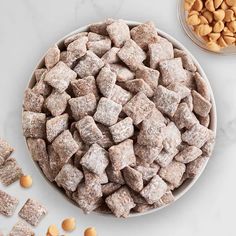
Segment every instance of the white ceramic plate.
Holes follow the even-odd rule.
[[[209,80],[208,80],[206,75],[200,65],[191,53],[178,41],[166,33],[158,29],[157,30],[157,31],[159,35],[164,37],[170,41],[176,48],[181,49],[189,53],[191,56],[196,66],[198,71],[205,80],[207,83],[211,96],[212,110],[211,108],[210,118],[211,120],[209,128],[216,134],[217,124],[217,115],[215,101],[212,89],[211,88]],[[175,198],[175,202],[189,190],[194,184],[198,179],[204,170],[207,164],[208,160],[207,160],[202,168],[200,172],[195,178],[186,180],[177,190],[173,191],[173,194]],[[60,49],[65,48],[64,43],[63,43],[66,38],[70,36],[79,32],[83,32],[88,30],[88,25],[83,27],[82,27],[72,32],[61,39],[56,43]],[[53,183],[50,182],[43,173],[37,163],[33,161],[36,166],[39,170],[45,179],[54,187],[56,191],[58,191],[68,200],[75,205],[76,205],[73,201],[66,196],[64,192]],[[167,206],[163,206],[163,207],[153,209],[143,213],[134,213],[130,214],[130,217],[133,217],[140,216],[152,213],[160,210]],[[34,76],[34,72],[33,72],[30,80],[28,86],[28,88],[32,88],[34,85],[36,81]],[[126,22],[131,28],[140,24],[142,24],[140,22],[130,21],[126,21]],[[43,57],[38,64],[35,69],[41,68],[44,64],[44,57]],[[94,214],[100,214],[112,217],[115,217],[111,214],[107,214],[99,213],[95,212]]]

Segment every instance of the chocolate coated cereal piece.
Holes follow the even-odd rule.
[[[51,170],[52,172],[51,176],[53,177],[51,178],[50,179],[54,181],[54,179],[58,174],[62,168],[65,164],[65,162],[64,161],[60,159],[59,155],[57,154],[52,146],[53,145],[48,145],[47,150],[48,156],[49,168],[50,166],[49,171]],[[47,161],[46,162],[47,164]]]
[[[166,114],[170,116],[173,116],[175,113],[177,109],[179,103],[181,99],[178,93],[172,91],[166,88],[161,85],[159,85],[156,90],[154,95],[153,100],[156,106],[161,112]]]
[[[72,165],[70,164],[65,164],[62,168],[58,174],[55,179],[56,182],[59,187],[62,187],[67,190],[70,191],[74,192],[77,188],[78,184],[80,183],[83,178],[83,173],[78,169]]]
[[[132,189],[137,192],[140,192],[143,188],[143,181],[142,174],[138,171],[128,166],[129,167],[126,167],[122,170],[125,181],[128,186]]]
[[[96,109],[96,98],[94,94],[92,93],[87,94],[87,95],[74,98],[72,98],[67,102],[69,103],[73,118],[77,121],[88,115],[93,115]]]
[[[189,129],[190,130],[185,131],[182,135],[182,140],[190,145],[197,146],[195,147],[201,148],[206,142],[207,141],[213,136],[214,136],[213,132],[207,128],[199,124],[196,124]]]
[[[134,128],[132,119],[129,117],[126,118],[120,121],[114,125],[110,127],[109,128],[110,131],[112,135],[114,142],[118,143],[124,141],[126,139],[130,138],[134,133]]]
[[[110,38],[106,36],[98,35],[99,37],[97,38],[93,36],[91,38],[91,34],[96,34],[90,32],[88,35],[88,40],[87,46],[88,50],[93,51],[97,56],[102,57],[105,53],[111,49],[111,42]]]
[[[65,91],[68,87],[71,81],[77,77],[76,73],[72,70],[64,63],[61,61],[60,61],[46,74],[45,79],[46,82],[53,87],[59,92],[61,93]]]
[[[44,79],[46,74],[48,70],[45,68],[38,68],[40,69],[36,69],[34,73],[35,78],[38,83],[39,81]]]
[[[209,113],[212,107],[212,104],[207,100],[203,97],[197,92],[194,90],[192,91],[193,101],[193,109],[195,113],[203,117],[206,117]]]
[[[181,82],[186,80],[187,79],[187,75],[185,70],[183,68],[181,58],[173,58],[175,59],[165,60],[164,60],[159,63],[161,74],[161,83],[166,86],[174,82]]]
[[[122,47],[126,41],[126,40],[130,39],[130,31],[128,25],[122,20],[118,20],[107,26],[106,30],[107,30],[109,36],[113,42],[116,47]]]
[[[153,205],[151,205],[146,203],[144,204],[136,204],[136,205],[132,210],[135,212],[141,213],[146,212],[152,209],[153,209]]]
[[[47,139],[50,143],[51,142],[62,132],[67,129],[68,129],[68,122],[69,116],[68,114],[64,114],[59,116],[58,116],[51,119],[47,120],[46,125],[46,129]]]
[[[49,48],[45,56],[45,65],[47,69],[51,69],[53,67],[59,62],[60,58],[60,51],[57,45],[52,46],[54,47]]]
[[[96,112],[95,112],[94,116],[94,120],[103,124],[107,126],[109,126],[113,125],[117,122],[118,118],[119,115],[122,109],[122,105],[118,104],[111,100],[104,97],[102,97],[99,101]]]
[[[72,135],[69,130],[65,130],[53,141],[52,145],[55,151],[57,152],[61,159],[66,160],[68,160],[64,162],[67,162],[78,150],[78,145],[74,139],[73,139]]]
[[[23,133],[25,137],[37,138],[41,138],[45,137],[46,131],[46,115],[43,113],[37,113],[28,111],[24,111],[23,114],[22,118],[23,128]]]
[[[208,128],[210,124],[210,115],[209,115],[205,117],[203,117],[199,116],[198,118],[201,125],[202,125]]]
[[[135,207],[135,205],[129,191],[126,187],[122,187],[114,193],[109,196],[105,199],[105,201],[107,205],[115,215],[117,217],[124,217],[124,218],[128,217],[129,214],[131,209]]]
[[[55,90],[53,90],[51,94],[46,98],[45,103],[45,107],[50,111],[53,116],[57,116],[62,114],[66,109],[67,105],[67,101],[71,98],[66,92],[60,93]]]
[[[85,55],[87,51],[87,49],[86,45],[88,41],[88,37],[86,36],[82,36],[72,42],[67,46],[67,52],[69,56],[72,61],[73,62]]]
[[[78,130],[82,139],[85,143],[90,145],[97,142],[99,140],[103,137],[102,133],[98,127],[97,126],[92,117],[88,116],[85,116],[85,117],[76,123],[76,127]]]
[[[161,61],[171,59],[174,57],[173,46],[167,39],[160,37],[159,38],[158,42],[148,45],[149,50],[150,62],[150,67],[154,69],[156,69],[158,65]]]
[[[0,156],[0,166],[4,163],[5,159],[4,158]]]
[[[44,97],[46,97],[50,94],[52,89],[44,80],[45,79],[42,79],[40,80],[36,83],[32,89],[32,91],[34,94],[41,95]]]
[[[106,149],[111,147],[114,143],[113,138],[112,140],[112,136],[108,127],[103,125],[99,123],[97,125],[100,130],[101,130],[103,137],[97,141],[97,145],[98,143],[102,148]]]
[[[136,170],[142,174],[142,177],[144,181],[150,181],[151,178],[155,176],[160,168],[157,164],[156,167],[148,166],[146,166],[148,167],[139,165],[133,168],[137,169]]]
[[[12,196],[1,190],[0,191],[0,214],[6,216],[12,216],[14,213],[17,206],[19,202],[18,199]]]
[[[71,52],[66,51],[62,51],[60,54],[60,61],[61,61],[66,64],[69,68],[73,68],[75,66],[74,64],[76,61],[76,59]]]
[[[175,199],[171,191],[167,191],[158,201],[154,203],[154,206],[159,208],[160,207],[168,205],[172,203],[172,201],[173,203]]]
[[[132,79],[134,80],[127,81],[125,82],[125,86],[130,92],[135,94],[139,92],[143,92],[147,97],[152,97],[154,93],[150,86],[142,79]]]
[[[134,73],[132,72],[126,67],[120,64],[111,64],[110,67],[112,71],[116,73],[117,77],[117,81],[119,82],[123,82],[134,79]]]
[[[9,235],[10,236],[33,236],[35,235],[33,231],[27,224],[28,223],[26,223],[22,221],[18,221],[13,227],[10,232]]]
[[[176,111],[174,116],[173,117],[175,123],[179,129],[185,128],[189,129],[190,128],[195,124],[199,123],[198,119],[196,117],[192,111],[191,111],[186,103],[180,103],[177,110]]]
[[[74,71],[82,78],[89,76],[93,76],[97,74],[99,71],[104,65],[103,61],[95,54],[91,51],[88,50],[86,54],[82,57],[76,66],[75,65]]]
[[[154,43],[158,42],[159,38],[157,34],[157,32],[154,23],[150,21],[147,22],[142,24],[141,24],[131,29],[130,33],[132,38],[143,50],[147,50],[148,49],[148,45]]]
[[[133,40],[130,39],[126,41],[124,45],[120,50],[118,53],[119,58],[127,65],[130,69],[135,71],[142,63],[146,58],[146,54],[145,53]]]
[[[211,138],[203,145],[202,150],[204,156],[210,157],[212,155],[215,143],[215,138],[213,137]]]
[[[167,189],[167,184],[161,179],[159,175],[155,175],[157,176],[154,176],[148,184],[149,185],[146,185],[140,193],[142,197],[144,197],[146,201],[150,204],[152,204],[158,201],[165,193]]]
[[[118,56],[117,55],[118,52],[120,49],[121,48],[113,47],[108,51],[101,57],[102,61],[106,64],[110,64],[117,63],[120,61]]]
[[[81,37],[87,36],[88,34],[88,32],[80,32],[75,34],[74,34],[68,37],[64,40],[64,43],[66,47],[71,43]]]
[[[74,94],[76,97],[83,96],[88,95],[86,94],[93,93],[95,96],[97,100],[98,96],[98,90],[97,90],[95,78],[93,76],[89,76],[82,79],[79,79],[71,82],[72,89]]]
[[[108,168],[107,166],[106,171],[108,178],[109,181],[112,182],[123,185],[124,183],[125,185],[125,182],[121,171],[119,170],[114,170],[112,166],[113,165],[108,165]]]
[[[179,151],[175,148],[173,149],[171,149],[167,151],[163,150],[161,151],[155,160],[156,163],[162,167],[165,167],[169,165],[178,152]]]
[[[84,167],[82,167],[83,172],[85,181],[85,184],[91,186],[101,184],[106,184],[108,181],[107,175],[106,175],[105,171],[100,175],[98,175],[90,171]]]
[[[136,156],[138,156],[141,160],[142,163],[146,163],[151,164],[156,159],[158,155],[161,151],[162,150],[162,146],[158,147],[152,146],[139,145],[137,142],[134,146],[134,151]]]
[[[110,99],[115,102],[121,105],[123,105],[127,103],[132,97],[132,94],[130,92],[115,84],[115,85],[112,90],[110,95],[109,98]]]
[[[116,191],[121,187],[121,185],[116,183],[110,182],[109,183],[102,185],[102,190],[103,196],[108,196],[112,194]]]
[[[161,168],[159,172],[160,177],[162,178],[169,183],[174,184],[172,185],[177,186],[181,180],[184,173],[186,169],[186,166],[182,163],[176,161],[172,161],[168,166],[164,167]]]
[[[116,20],[114,20],[110,18],[109,18],[104,21],[98,22],[91,24],[90,23],[89,30],[92,32],[103,35],[108,35],[107,30],[107,26],[114,22]]]
[[[176,49],[174,49],[174,57],[176,58],[180,57],[182,60],[183,66],[186,70],[190,71],[195,72],[197,69],[190,55],[186,52],[182,50]]]
[[[40,112],[42,111],[42,107],[43,107],[44,100],[43,96],[39,94],[35,94],[31,89],[27,89],[24,94],[24,100],[23,107],[25,111]]]
[[[127,166],[134,164],[135,164],[136,159],[134,153],[133,144],[133,140],[129,139],[126,140],[117,145],[115,145],[109,148],[109,156],[112,166],[114,170],[120,170]]]
[[[191,95],[191,90],[182,84],[180,83],[173,83],[171,84],[166,88],[173,91],[179,94],[180,98],[182,99],[190,95]]]
[[[147,97],[144,93],[140,92],[139,92],[127,103],[124,105],[123,110],[127,115],[128,116],[132,118],[135,125],[137,125],[140,123],[151,113],[155,106],[153,102],[147,98]]]
[[[202,156],[202,150],[194,146],[187,146],[185,149],[180,152],[175,156],[175,160],[183,163],[186,164],[194,160],[200,156],[201,154]]]
[[[11,155],[14,150],[14,148],[9,145],[6,141],[1,138],[0,139],[0,157],[4,158],[2,159],[5,160]]]
[[[37,226],[42,219],[47,213],[47,209],[42,205],[36,201],[32,199],[28,199],[18,214],[20,217],[33,226]]]
[[[135,74],[137,79],[142,79],[150,86],[152,90],[155,90],[157,88],[160,75],[160,72],[157,70],[155,70],[145,66],[141,66],[136,70]]]
[[[193,111],[193,100],[192,95],[190,95],[184,98],[183,99],[182,101],[187,104],[189,109],[191,110],[189,111]]]
[[[92,144],[89,149],[82,158],[80,162],[80,164],[90,171],[98,175],[101,175],[105,170],[109,163],[108,155],[107,151],[95,143],[96,144]]]
[[[197,71],[194,75],[194,77],[196,84],[196,88],[197,86],[196,90],[199,94],[207,100],[210,101],[210,92],[208,88],[208,86],[206,82],[198,72]]]
[[[116,75],[115,73],[111,71],[110,67],[107,65],[101,69],[96,79],[97,84],[100,91],[104,97],[109,97],[111,94],[116,82]]]
[[[208,159],[208,157],[201,156],[199,157],[193,161],[187,164],[186,167],[186,174],[188,178],[193,178],[199,174],[206,163]]]
[[[186,74],[186,79],[180,82],[182,84],[191,90],[196,90],[196,82],[194,76],[196,74],[187,70],[184,70]]]

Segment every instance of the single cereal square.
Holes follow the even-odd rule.
[[[118,20],[107,26],[106,30],[107,30],[109,36],[113,42],[116,47],[122,47],[126,41],[126,40],[130,39],[130,31],[128,25],[122,20]]]
[[[150,66],[152,69],[156,69],[161,61],[166,60],[172,59],[174,56],[173,46],[167,39],[160,37],[159,36],[158,42],[150,44],[148,46],[149,51],[148,51],[150,58]]]
[[[61,160],[60,159],[59,155],[57,154],[52,146],[53,145],[48,145],[47,149],[48,157],[49,169],[48,167],[49,172],[51,169],[52,173],[51,174],[52,178],[53,179],[49,178],[54,181],[55,178],[58,174],[62,168],[65,164],[65,162]]]
[[[212,104],[197,92],[194,90],[192,91],[193,103],[193,109],[195,113],[203,117],[205,117],[209,114],[212,107]]]
[[[23,174],[23,172],[21,168],[17,162],[16,159],[11,157],[6,160],[2,166],[0,166],[0,181],[3,185],[7,186],[10,185],[18,180]]]
[[[156,202],[164,195],[167,190],[167,184],[161,179],[159,175],[155,175],[157,176],[154,176],[148,184],[149,185],[146,185],[140,193],[142,197],[144,197],[146,201],[150,204],[152,204]]]
[[[124,218],[128,217],[129,214],[131,209],[135,207],[135,204],[131,196],[129,190],[125,187],[123,187],[121,188],[106,198],[105,201],[107,205],[115,215],[117,217],[124,217]]]
[[[180,83],[171,83],[171,84],[167,86],[167,89],[171,90],[179,94],[180,98],[183,99],[188,96],[191,95],[191,90],[187,87]]]
[[[109,183],[102,185],[102,190],[103,196],[108,196],[112,194],[116,191],[121,187],[121,185],[116,183],[110,182]]]
[[[146,58],[146,54],[145,53],[133,40],[130,39],[126,41],[124,45],[120,50],[118,53],[119,58],[127,65],[130,69],[135,71],[142,63]]]
[[[205,117],[203,117],[199,116],[198,118],[201,125],[202,125],[208,128],[210,124],[211,118],[210,120],[210,115],[209,115]]]
[[[92,144],[88,151],[85,154],[82,158],[80,162],[80,164],[86,168],[90,171],[98,175],[101,175],[105,170],[109,163],[108,154],[108,152],[97,144],[95,143],[96,144]]]
[[[208,157],[202,156],[199,157],[186,165],[186,174],[188,178],[193,178],[199,174],[206,163],[208,159]]]
[[[10,236],[35,236],[35,234],[31,228],[27,225],[28,224],[22,221],[18,221],[13,227],[10,232],[9,235]]]
[[[43,103],[44,103],[44,99],[42,95],[34,93],[31,89],[26,89],[25,93],[24,94],[24,100],[23,107],[25,111],[40,112],[42,111]]]
[[[87,51],[87,49],[86,45],[88,41],[88,37],[85,35],[86,36],[82,36],[70,43],[67,47],[67,52],[70,57],[73,58],[72,61],[73,62],[85,55]]]
[[[79,79],[71,82],[71,86],[75,97],[84,96],[90,93],[93,93],[97,99],[99,95],[98,94],[98,90],[97,90],[95,78],[93,76],[89,76],[87,77],[82,78],[84,79]]]
[[[60,93],[55,90],[53,90],[51,94],[46,98],[45,102],[45,106],[50,112],[53,116],[57,116],[62,114],[66,109],[67,105],[67,101],[71,98],[66,92]]]
[[[110,67],[113,72],[116,73],[117,77],[117,81],[119,82],[123,82],[134,79],[134,73],[132,72],[126,67],[120,64],[111,64]]]
[[[164,167],[161,168],[159,172],[160,177],[162,178],[169,183],[175,185],[173,186],[178,186],[178,185],[181,180],[186,169],[186,168],[185,164],[176,161],[172,161],[168,166]]]
[[[94,53],[91,51],[87,51],[87,53],[83,56],[75,67],[74,70],[78,75],[82,78],[89,76],[93,76],[97,74],[99,71],[104,65],[103,61]]]
[[[74,139],[73,139],[72,135],[69,130],[65,130],[53,141],[52,145],[54,149],[58,154],[62,160],[65,160],[65,164],[78,150],[78,145]]]
[[[103,55],[101,59],[102,59],[102,61],[106,64],[110,64],[117,63],[119,62],[119,58],[117,54],[120,49],[121,48],[113,47]]]
[[[148,45],[154,43],[158,42],[159,38],[157,34],[157,31],[153,22],[149,21],[148,22],[141,24],[131,29],[130,33],[132,38],[143,50],[147,50],[148,49]]]
[[[132,94],[130,92],[115,84],[115,85],[112,90],[109,97],[108,98],[117,103],[121,105],[125,105],[132,97]]]
[[[161,166],[157,165],[154,167],[150,165],[151,166],[143,166],[139,165],[133,168],[137,169],[136,170],[142,174],[142,177],[144,181],[150,181],[152,177],[154,177],[157,173],[160,168],[160,167]]]
[[[71,81],[77,77],[76,73],[72,70],[64,63],[61,61],[60,61],[46,74],[45,79],[46,82],[53,87],[59,92],[61,93],[65,91],[68,87]]]
[[[185,131],[182,135],[182,140],[190,145],[197,146],[195,147],[201,148],[213,135],[214,137],[213,131],[212,131],[204,126],[203,126],[199,124],[195,124],[195,125],[190,128],[190,129]]]
[[[119,115],[122,109],[122,106],[107,98],[103,97],[99,100],[99,101],[96,112],[94,115],[94,120],[98,122],[107,126],[109,126],[113,125],[117,122],[118,118]]]
[[[175,199],[171,191],[167,191],[158,201],[154,203],[155,208],[156,207],[160,207],[168,205],[172,203],[172,201],[173,203]]]
[[[0,167],[5,161],[5,159],[4,158],[0,156]]]
[[[47,209],[42,205],[36,201],[32,199],[28,199],[18,214],[20,217],[33,226],[37,226],[41,220],[47,213]]]
[[[190,110],[191,111],[193,111],[193,100],[192,95],[188,95],[188,96],[182,99],[182,102],[186,103],[188,107]]]
[[[178,93],[172,91],[166,88],[161,85],[159,85],[156,90],[154,95],[153,100],[156,106],[159,110],[167,115],[172,116],[174,115],[177,109],[179,103],[181,99]]]
[[[78,32],[80,33],[73,34],[67,37],[64,41],[64,43],[66,47],[71,43],[81,37],[87,36],[88,34],[88,32]]]
[[[196,72],[193,77],[194,77],[196,85],[196,91],[203,97],[207,100],[210,101],[210,91],[208,87],[207,83],[198,72]]]
[[[64,114],[47,120],[46,125],[46,129],[47,139],[50,143],[51,142],[62,132],[67,129],[68,129],[68,122],[69,116],[68,114]]]
[[[153,102],[147,98],[147,97],[144,93],[140,92],[139,92],[127,103],[124,105],[123,110],[127,115],[128,116],[132,118],[135,125],[137,125],[140,123],[151,113],[155,106]]]
[[[111,18],[109,18],[103,21],[94,23],[89,25],[89,30],[92,32],[103,35],[108,35],[107,30],[107,26],[116,21]]]
[[[182,50],[176,49],[174,49],[174,57],[176,58],[180,57],[182,60],[183,66],[186,70],[190,71],[195,72],[197,69],[190,55],[186,52]]]
[[[6,141],[1,138],[0,139],[0,155],[3,159],[4,160],[5,160],[13,153],[14,149],[14,148],[9,145]]]
[[[115,145],[109,148],[109,156],[112,166],[114,170],[120,170],[130,165],[135,164],[136,160],[133,147],[133,140],[129,139],[126,140],[117,145]]]
[[[186,164],[194,160],[200,156],[202,155],[202,150],[194,146],[186,146],[184,149],[175,156],[175,160],[183,163]]]
[[[176,111],[175,116],[174,114],[173,118],[175,122],[175,123],[179,129],[185,128],[189,129],[190,128],[195,124],[199,123],[198,119],[196,117],[192,111],[191,111],[186,103],[180,103],[177,110]]]
[[[112,182],[122,185],[126,184],[125,183],[122,173],[120,170],[114,170],[111,164],[110,163],[106,169],[106,171],[108,178],[109,181]]]
[[[12,196],[1,190],[0,191],[0,214],[6,216],[12,216],[14,213],[19,202],[18,199]]]
[[[35,78],[38,83],[39,81],[44,79],[46,74],[48,70],[45,68],[38,68],[40,69],[36,69],[34,73]]]
[[[98,143],[102,148],[106,149],[111,147],[114,143],[113,138],[112,140],[112,136],[110,132],[109,127],[103,125],[99,123],[97,125],[98,127],[102,133],[103,137],[97,141],[97,145]]]
[[[59,62],[60,58],[60,50],[57,45],[55,45],[48,49],[48,50],[45,56],[45,65],[47,69],[51,69],[53,67]]]
[[[142,174],[138,171],[128,166],[129,167],[126,167],[122,170],[125,181],[128,186],[132,189],[137,192],[140,192],[143,188],[143,181]]]
[[[70,104],[70,110],[71,108],[73,118],[77,121],[88,115],[92,115],[95,113],[96,107],[97,104],[95,95],[93,93],[89,93],[89,94],[82,96],[74,98],[71,98],[68,102],[69,106]]]
[[[94,121],[94,119],[90,116],[85,116],[83,119],[79,120],[76,124],[76,128],[77,128],[82,139],[86,144],[90,145],[97,142],[98,141],[102,138],[103,138],[103,135],[100,129],[99,129]]]
[[[174,82],[181,82],[186,80],[187,79],[187,75],[185,70],[183,68],[181,58],[173,58],[175,59],[165,60],[161,61],[159,64],[161,75],[161,83],[166,86]]]
[[[24,111],[23,114],[22,119],[23,133],[25,137],[38,138],[44,138],[46,133],[46,115],[43,113],[37,113],[28,111]]]
[[[96,79],[96,82],[101,93],[104,97],[109,97],[111,94],[116,82],[116,75],[115,73],[111,71],[110,67],[107,65],[100,70],[100,71]]]
[[[44,80],[45,79],[43,79],[39,80],[34,86],[33,85],[32,92],[37,95],[41,95],[45,98],[46,97],[50,94],[52,89],[50,85],[47,84]]]
[[[110,127],[109,128],[110,131],[112,135],[114,142],[118,143],[123,141],[133,136],[134,132],[134,128],[132,119],[129,117],[126,118],[120,121],[114,125]]]
[[[162,167],[165,167],[169,165],[174,158],[178,152],[178,149],[174,148],[175,149],[167,150],[169,151],[163,150],[161,151],[155,160],[156,163]]]
[[[59,187],[63,187],[66,190],[74,192],[77,188],[78,184],[80,183],[83,178],[83,173],[78,169],[70,164],[65,164],[62,168],[58,174],[55,179],[56,182]]]

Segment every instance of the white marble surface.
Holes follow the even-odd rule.
[[[236,111],[235,107],[236,101],[236,56],[217,56],[204,52],[193,44],[183,32],[177,18],[177,1],[169,0],[164,1],[156,0],[45,0],[38,1],[31,0],[0,0],[0,107],[1,111],[0,120],[0,136],[5,137],[16,149],[14,156],[18,159],[25,171],[33,176],[34,184],[30,190],[22,190],[17,183],[7,188],[0,187],[10,193],[17,196],[20,200],[18,211],[28,197],[32,197],[37,199],[47,206],[50,212],[35,230],[36,235],[44,235],[48,226],[53,223],[59,224],[63,218],[70,216],[76,217],[78,230],[70,235],[82,235],[83,229],[89,226],[96,226],[100,236],[134,235],[138,236],[147,235],[183,236],[216,235],[235,235],[235,214],[236,209],[235,202],[236,194],[235,185],[236,173],[235,169],[236,163]],[[192,189],[181,199],[173,205],[159,212],[139,218],[133,218],[125,220],[91,215],[83,215],[80,210],[69,203],[49,185],[45,181],[31,162],[24,143],[21,131],[21,105],[24,89],[34,67],[47,48],[64,35],[77,28],[86,24],[103,19],[108,17],[120,18],[139,21],[152,20],[162,29],[173,36],[181,42],[196,56],[206,73],[211,83],[215,95],[218,111],[218,130],[217,143],[214,154],[202,176]],[[0,229],[6,234],[17,220],[17,216],[10,218],[0,217]]]

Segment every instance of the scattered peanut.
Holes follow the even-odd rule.
[[[84,236],[96,236],[97,234],[95,228],[91,227],[89,228],[87,228],[84,232]]]
[[[53,225],[50,225],[47,232],[47,236],[58,236],[59,235],[59,231],[56,225],[55,224],[51,224]]]
[[[62,226],[62,227],[64,231],[68,231],[70,232],[74,230],[75,230],[76,226],[76,222],[75,218],[68,218],[64,220],[63,219]]]
[[[32,180],[31,176],[27,175],[25,175],[21,177],[20,180],[20,185],[24,188],[30,188],[32,185]]]
[[[220,10],[216,10],[213,14],[214,14],[214,19],[217,21],[222,21],[225,17],[225,11],[222,9],[218,9]]]

